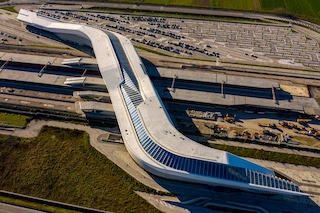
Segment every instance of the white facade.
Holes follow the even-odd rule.
[[[285,193],[299,195],[304,195],[295,184],[289,181],[283,180],[275,176],[273,171],[224,151],[208,148],[189,139],[176,130],[163,104],[147,74],[141,60],[130,41],[125,37],[116,33],[79,24],[69,23],[64,23],[49,19],[27,10],[20,10],[18,19],[28,25],[52,32],[64,40],[71,40],[74,35],[77,42],[91,46],[94,51],[102,77],[107,87],[124,141],[127,149],[132,158],[142,167],[155,175],[171,179],[213,185],[219,185],[264,193]]]

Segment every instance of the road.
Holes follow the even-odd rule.
[[[0,213],[42,213],[42,211],[40,211],[36,210],[23,207],[21,207],[0,202]]]

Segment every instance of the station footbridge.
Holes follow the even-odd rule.
[[[306,195],[300,191],[299,187],[290,181],[277,177],[273,171],[227,152],[206,147],[186,137],[176,129],[166,109],[146,72],[145,67],[131,42],[124,36],[114,32],[75,23],[67,23],[45,17],[35,12],[21,9],[17,19],[26,24],[55,34],[63,40],[90,46],[93,50],[103,79],[108,90],[125,145],[127,150],[136,163],[148,172],[161,177],[176,180],[217,186],[222,186],[256,192],[263,193],[277,194],[281,193],[297,195]]]

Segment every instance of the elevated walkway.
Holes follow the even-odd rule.
[[[83,38],[87,45],[91,44],[95,53],[101,74],[110,95],[124,142],[127,149],[132,158],[144,169],[156,175],[166,178],[183,181],[238,188],[249,191],[275,194],[280,193],[296,195],[304,195],[295,184],[289,181],[276,177],[273,171],[269,169],[226,152],[205,147],[183,136],[174,126],[160,98],[145,71],[144,67],[131,42],[122,35],[79,24],[56,22],[29,11],[21,10],[18,19],[24,23],[62,35],[67,33],[69,39],[71,35]],[[79,109],[89,111],[104,108],[108,106],[88,102],[80,103]]]

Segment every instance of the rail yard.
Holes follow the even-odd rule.
[[[217,20],[206,20],[120,13],[108,13],[94,10],[64,9],[62,5],[34,5],[38,15],[54,21],[66,23],[78,23],[99,29],[113,31],[130,39],[142,59],[152,83],[176,128],[189,138],[203,144],[221,145],[315,158],[320,158],[320,35],[309,29],[288,22],[262,20],[258,22],[250,20],[235,21]],[[120,147],[115,149],[119,155],[115,163],[120,165],[127,161],[134,165],[133,161],[124,156],[125,151],[118,125],[114,107],[98,66],[93,50],[88,45],[81,45],[71,40],[64,41],[52,33],[22,24],[16,18],[16,14],[1,9],[0,36],[0,113],[27,115],[34,121],[49,120],[57,120],[113,130],[100,135],[97,140],[106,147]],[[293,202],[298,203],[290,210],[300,212],[310,205],[316,212],[320,203],[320,177],[319,167],[308,166],[303,172],[303,165],[295,167],[289,163],[253,160],[264,166],[274,169],[285,178],[299,185],[302,191],[310,196],[308,201],[281,197],[270,198],[262,208],[268,209],[271,203],[286,200],[283,210]],[[221,201],[210,196],[211,191],[217,190],[206,186],[189,197],[184,194],[181,182],[174,189],[174,181],[158,180],[135,165],[126,169],[127,173],[134,173],[132,168],[143,174],[143,178],[137,179],[147,185],[151,185],[158,181],[164,188],[172,188],[172,193],[181,193],[181,203],[170,201],[157,201],[150,199],[150,203],[168,212],[174,208],[184,213],[186,209],[208,209],[203,206],[199,207],[195,198],[203,196],[220,205]],[[0,134],[13,134],[24,130],[0,119]],[[221,190],[224,197],[232,202],[240,202],[253,197],[249,194],[238,200]],[[192,189],[198,186],[190,184],[187,188]],[[263,200],[268,198],[259,195],[257,199]],[[19,4],[16,9],[25,7]]]

